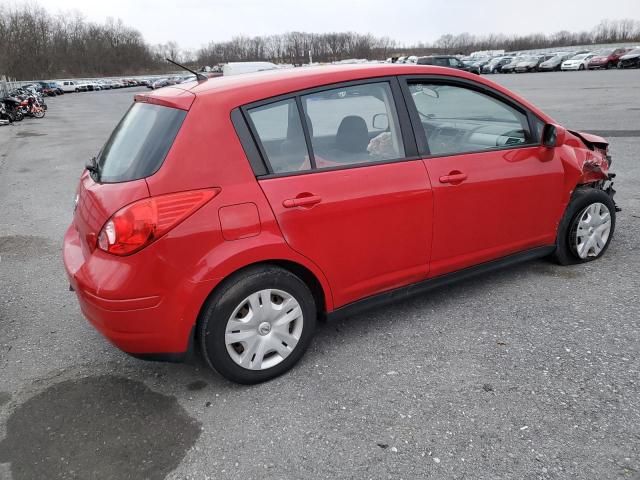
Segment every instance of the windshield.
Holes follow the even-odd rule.
[[[613,52],[613,50],[611,49],[607,50],[602,50],[597,52],[596,54],[599,56],[608,56],[612,54]]]
[[[571,58],[571,60],[580,60],[585,58],[590,54],[580,54]]]
[[[129,181],[147,177],[156,172],[164,160],[179,130],[186,115],[185,111],[178,109],[144,103],[134,103],[118,125],[101,151],[97,160],[100,176],[99,180],[104,183]]]
[[[632,55],[630,54],[636,55],[640,54],[640,48],[636,48],[638,49],[634,49],[629,52],[628,52],[624,55]]]

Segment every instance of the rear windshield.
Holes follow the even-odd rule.
[[[145,103],[134,103],[120,122],[101,151],[97,160],[100,171],[100,182],[107,183],[130,181],[147,177],[156,172],[162,164],[180,128],[187,112],[178,109]]]

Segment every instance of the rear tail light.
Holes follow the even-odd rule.
[[[112,254],[122,256],[131,254],[145,247],[162,236],[187,218],[219,193],[220,189],[210,189],[189,191],[152,197],[137,201],[124,207],[115,213],[104,225],[98,236],[97,245],[99,249]]]

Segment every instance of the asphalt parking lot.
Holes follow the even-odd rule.
[[[61,240],[70,219],[77,180],[86,161],[95,154],[130,103],[136,89],[74,94],[48,99],[49,109],[43,120],[28,119],[14,126],[0,127],[0,479],[207,479],[231,478],[254,479],[418,479],[423,478],[472,479],[640,479],[640,70],[509,75],[490,77],[529,99],[566,126],[605,135],[611,143],[620,211],[612,245],[602,260],[581,266],[561,267],[542,259],[434,291],[427,295],[334,323],[321,324],[312,347],[293,371],[269,383],[249,387],[230,384],[201,365],[154,364],[130,358],[107,343],[83,318],[66,280],[61,261]]]

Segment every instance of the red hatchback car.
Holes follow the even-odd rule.
[[[552,255],[562,264],[585,262],[601,257],[609,245],[616,223],[607,142],[600,137],[566,130],[527,101],[492,82],[466,72],[433,66],[363,65],[303,68],[242,75],[178,85],[138,96],[79,183],[73,220],[64,239],[64,264],[86,318],[115,345],[138,358],[181,360],[196,346],[211,367],[232,381],[255,384],[290,370],[310,343],[317,318],[345,315],[516,261]]]

